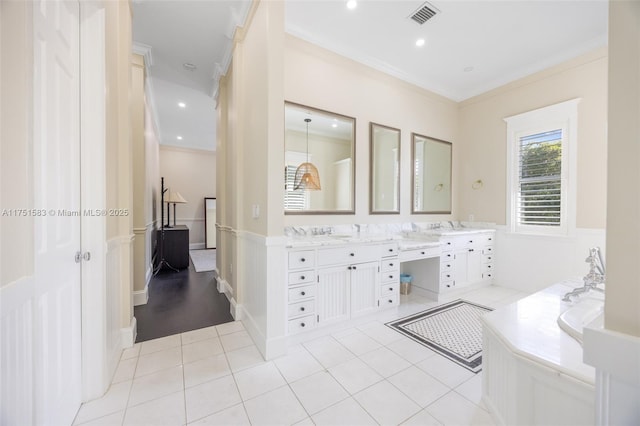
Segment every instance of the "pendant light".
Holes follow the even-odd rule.
[[[316,166],[309,162],[309,138],[308,134],[310,118],[304,120],[306,123],[307,156],[307,162],[301,164],[296,170],[294,184],[294,190],[321,190],[319,175]]]

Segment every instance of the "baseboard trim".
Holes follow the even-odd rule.
[[[135,343],[137,335],[137,321],[135,315],[131,320],[130,325],[121,329],[121,343],[123,349],[132,347]]]
[[[225,294],[229,300],[230,304],[230,312],[234,320],[238,321],[244,319],[244,311],[242,305],[238,304],[237,303],[235,299],[233,297],[229,298],[228,294],[226,292]]]
[[[189,250],[196,250],[205,249],[205,244],[204,242],[202,243],[190,243],[189,246]]]
[[[148,291],[149,281],[147,281],[147,282],[144,289],[143,290],[135,291],[133,293],[133,298],[134,306],[144,305],[147,304],[148,300]]]

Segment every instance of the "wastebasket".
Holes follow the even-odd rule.
[[[404,295],[408,295],[410,293],[411,289],[412,276],[408,274],[401,274],[400,277],[400,294]]]

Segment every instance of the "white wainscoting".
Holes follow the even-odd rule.
[[[122,294],[127,290],[123,288],[123,275],[130,273],[126,268],[128,263],[127,259],[131,259],[133,235],[129,236],[123,236],[114,238],[107,241],[106,265],[106,343],[106,370],[109,382],[115,371],[121,354],[122,348],[132,346],[134,342],[128,341],[123,341],[122,336],[132,334],[124,327],[122,327],[123,305],[129,299]]]
[[[602,250],[604,255],[606,237],[604,229],[577,229],[573,236],[562,237],[558,236],[524,235],[507,232],[506,226],[498,226],[496,235],[495,268],[494,284],[515,289],[524,292],[535,292],[568,278],[585,276],[588,271],[588,264],[584,262],[590,247],[599,246]]]
[[[225,294],[230,303],[230,312],[235,320],[242,320],[242,309],[238,302],[238,295],[236,291],[233,267],[235,265],[236,253],[235,249],[237,236],[236,232],[233,228],[216,224],[218,232],[218,246],[216,256],[216,271],[218,283],[218,291]]]
[[[205,225],[204,218],[192,218],[176,217],[176,225],[186,225],[189,229],[189,239],[190,249],[196,249],[205,247]],[[170,214],[172,214],[171,223],[173,226],[173,209]],[[178,212],[180,207],[178,206]]]
[[[26,425],[34,423],[34,409],[33,405],[34,385],[33,367],[34,363],[33,354],[33,333],[34,327],[33,320],[34,316],[33,307],[34,282],[33,277],[25,277],[0,288],[0,356],[2,376],[0,378],[0,425]]]

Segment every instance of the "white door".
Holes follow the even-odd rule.
[[[334,267],[322,268],[318,270],[317,297],[316,295],[317,306],[318,322],[324,324],[345,320],[349,318],[350,304],[350,290],[349,286],[351,269],[350,266],[343,265]]]
[[[369,262],[351,265],[350,285],[351,297],[351,317],[366,314],[375,311],[378,307],[379,289],[380,285],[379,280],[380,276],[379,271],[379,262]]]
[[[77,1],[38,0],[33,3],[34,17],[34,82],[33,103],[34,207],[37,215],[35,219],[34,264],[35,291],[34,298],[34,346],[35,424],[71,424],[81,402],[81,265],[74,260],[74,255],[80,248],[80,174],[79,101],[79,6]]]

